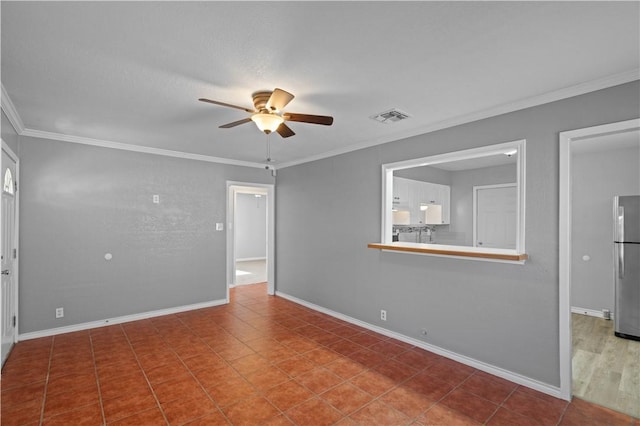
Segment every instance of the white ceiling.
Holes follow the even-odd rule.
[[[1,2],[2,84],[25,129],[24,134],[85,138],[250,162],[262,162],[266,157],[266,137],[251,123],[227,130],[217,126],[246,117],[243,111],[197,102],[201,96],[251,108],[251,92],[278,87],[297,95],[285,110],[292,112],[335,116],[332,127],[290,122],[297,135],[287,139],[271,134],[271,156],[277,165],[284,166],[362,147],[386,142],[502,112],[638,79],[640,43],[640,2],[46,2]],[[393,124],[381,124],[368,117],[394,107],[411,114],[412,118]]]

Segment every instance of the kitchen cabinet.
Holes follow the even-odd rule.
[[[409,210],[409,186],[411,181],[409,179],[397,178],[394,177],[393,182],[393,207],[398,210]]]
[[[410,223],[416,225],[425,223],[425,210],[421,210],[421,205],[440,205],[442,213],[441,218],[441,224],[450,224],[450,186],[413,180],[404,178],[394,177],[393,182],[393,207],[398,210],[409,211]]]
[[[442,224],[450,224],[450,186],[446,185],[438,185],[438,202],[442,207]]]

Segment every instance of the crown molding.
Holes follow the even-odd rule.
[[[24,130],[24,124],[17,111],[3,84],[1,84],[1,108],[2,108],[17,134],[20,135]]]
[[[130,144],[76,136],[44,131],[25,129],[19,136],[49,139],[87,145],[114,149],[137,152],[165,156],[186,159],[239,166],[258,168],[264,168],[264,165],[260,163],[224,158],[164,149]]]
[[[424,134],[512,112],[553,102],[627,83],[640,79],[640,67],[632,70],[564,88],[536,96],[501,105],[434,123],[429,125],[406,131],[382,138],[365,141],[330,151],[296,160],[281,163],[277,165],[277,170],[305,163],[319,160],[343,154],[370,147]]]
[[[186,159],[231,165],[258,168],[264,168],[263,164],[259,163],[183,152],[123,143],[98,139],[63,134],[54,132],[50,132],[31,129],[26,128],[3,84],[0,83],[2,92],[1,101],[1,108],[5,113],[16,132],[20,136],[39,138],[68,142],[114,149],[158,155]]]
[[[445,120],[425,126],[384,137],[360,142],[352,145],[299,159],[272,165],[269,167],[275,170],[323,159],[379,145],[444,129],[544,104],[635,81],[640,79],[640,67],[631,70],[528,98]],[[6,90],[2,84],[2,109],[17,132],[21,136],[35,137],[136,152],[224,164],[257,168],[263,168],[265,164],[163,149],[63,134],[30,129],[26,129]]]

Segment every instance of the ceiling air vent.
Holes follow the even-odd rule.
[[[410,118],[411,116],[408,114],[395,108],[389,110],[370,117],[372,119],[385,124],[393,123]]]

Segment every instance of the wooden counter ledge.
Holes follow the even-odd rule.
[[[505,250],[493,249],[481,249],[469,247],[467,251],[464,247],[440,246],[434,244],[400,243],[382,244],[384,243],[369,243],[367,248],[422,254],[427,254],[458,257],[517,262],[523,262],[528,259],[528,254],[522,254],[510,253]]]

